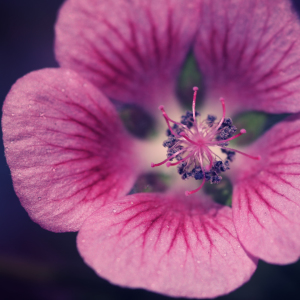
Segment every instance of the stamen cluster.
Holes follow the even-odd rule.
[[[220,99],[223,109],[223,116],[219,122],[215,122],[217,118],[212,115],[208,115],[207,118],[201,121],[199,113],[195,109],[196,96],[198,88],[194,86],[193,111],[188,111],[181,118],[181,122],[177,122],[170,119],[166,113],[163,106],[159,107],[168,125],[167,134],[168,138],[163,142],[163,146],[167,148],[167,159],[157,164],[151,164],[152,168],[166,163],[166,167],[177,166],[178,172],[183,180],[190,178],[198,180],[203,180],[199,188],[195,190],[186,192],[186,196],[194,193],[201,189],[205,182],[209,181],[213,184],[221,183],[222,177],[218,174],[229,170],[229,165],[234,159],[236,151],[252,159],[260,159],[260,157],[254,157],[234,149],[228,148],[229,141],[238,137],[247,132],[243,128],[239,134],[234,135],[238,129],[233,124],[231,118],[225,118],[225,103],[223,98]],[[217,147],[227,156],[223,159],[219,156],[210,148]],[[178,162],[171,163],[174,159]],[[169,122],[173,123],[172,127]]]
[[[206,156],[208,162],[212,157],[206,155],[204,150],[210,151],[213,158],[213,163],[212,168],[204,173],[197,161],[197,154],[199,154],[194,144],[190,143],[180,135],[183,131],[188,137],[189,131],[187,132],[185,127],[175,124],[172,127],[173,131],[177,136],[173,135],[168,128],[167,133],[168,139],[163,142],[163,146],[167,148],[167,156],[172,161],[175,159],[180,162],[177,168],[182,179],[185,180],[191,177],[195,178],[196,180],[200,180],[204,178],[212,183],[219,183],[222,178],[219,174],[229,169],[229,161],[232,161],[236,152],[228,151],[228,159],[223,160],[217,157],[208,147],[202,151],[204,156]],[[230,118],[226,118],[219,129],[214,136],[216,141],[225,140],[233,135],[237,131],[236,127],[232,125],[232,121]],[[199,124],[202,130],[201,138],[204,140],[207,135],[209,135],[210,129],[214,129],[216,124],[211,120],[216,119],[214,116],[209,115],[207,119],[203,121],[203,124]],[[194,123],[192,120],[193,116],[192,112],[188,111],[181,118],[181,124],[185,125],[191,131],[190,138],[193,139],[197,133],[193,127]],[[183,159],[183,155],[187,154],[188,151],[194,152],[194,156],[187,159]],[[183,151],[174,157],[173,155],[181,151],[182,149]],[[200,115],[196,112],[196,117]],[[225,146],[229,142],[224,142]]]

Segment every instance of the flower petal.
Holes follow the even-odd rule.
[[[171,97],[174,92],[174,85],[178,74],[179,68],[191,46],[196,30],[198,18],[198,0],[170,0],[166,1],[154,0],[116,0],[112,1],[106,0],[99,1],[91,0],[70,0],[65,3],[60,12],[56,28],[56,56],[61,66],[73,69],[92,82],[111,98],[116,100],[144,105],[148,107],[157,109],[157,105]]]
[[[300,256],[300,176],[300,115],[295,115],[278,124],[256,142],[248,152],[256,155],[260,154],[262,158],[260,162],[247,160],[241,157],[235,164],[239,166],[235,171],[236,176],[234,180],[233,206],[233,211],[234,221],[239,238],[247,250],[254,255],[268,262],[282,264],[291,263],[297,260]]]
[[[2,121],[6,158],[11,170],[15,190],[22,204],[28,212],[31,218],[45,228],[54,231],[74,231],[79,229],[85,218],[105,203],[128,192],[135,179],[138,165],[132,165],[133,155],[130,148],[134,146],[131,138],[122,130],[122,126],[113,107],[105,97],[92,85],[72,71],[57,69],[45,69],[27,75],[18,81],[12,88],[5,101]]]
[[[299,38],[300,32],[300,23],[297,15],[292,6],[292,1],[286,0],[232,0],[220,1],[202,0],[201,13],[201,22],[194,51],[200,67],[203,73],[209,98],[217,99],[221,96],[226,98],[233,110],[240,111],[247,109],[261,110],[272,113],[295,112],[300,112],[300,104],[298,100],[300,95],[300,42]]]
[[[134,194],[106,206],[88,218],[79,232],[77,240],[79,251],[88,265],[89,265],[101,276],[116,284],[129,287],[143,288],[175,297],[194,297],[198,298],[213,297],[230,292],[248,280],[255,270],[257,260],[248,256],[238,242],[232,220],[231,209],[214,203],[207,199],[202,199],[192,196],[188,197],[157,194]]]

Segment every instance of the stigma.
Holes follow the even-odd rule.
[[[198,87],[193,88],[194,93],[192,107],[192,111],[188,111],[181,118],[180,122],[173,121],[166,113],[163,106],[159,106],[168,127],[166,134],[168,139],[163,142],[163,146],[167,148],[167,159],[157,164],[151,163],[151,167],[157,167],[166,164],[167,167],[176,166],[179,174],[183,180],[191,178],[202,181],[200,185],[197,189],[190,191],[186,191],[185,194],[187,196],[197,192],[202,188],[205,182],[210,181],[211,184],[218,184],[222,179],[220,173],[225,172],[230,169],[230,163],[234,160],[236,153],[243,155],[251,159],[260,160],[260,156],[252,156],[237,150],[228,147],[230,141],[246,133],[246,129],[242,129],[237,133],[237,129],[230,118],[225,117],[226,112],[224,99],[220,98],[223,113],[221,119],[217,122],[217,118],[212,115],[208,115],[205,119],[201,120],[201,116],[195,109]],[[222,158],[213,151],[220,148],[225,158]]]

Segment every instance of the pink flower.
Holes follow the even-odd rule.
[[[78,248],[85,261],[101,276],[116,284],[129,287],[140,287],[172,296],[210,298],[230,292],[248,280],[255,270],[258,258],[273,263],[284,264],[296,261],[300,253],[299,193],[300,155],[298,149],[300,119],[298,113],[276,125],[244,151],[251,156],[261,155],[259,162],[238,154],[228,173],[234,186],[232,208],[218,204],[200,191],[187,197],[183,194],[188,183],[177,176],[171,188],[164,193],[143,193],[127,195],[139,175],[150,171],[150,160],[162,154],[149,143],[139,141],[125,131],[112,104],[106,97],[122,103],[133,103],[155,115],[158,105],[163,104],[170,110],[176,106],[175,86],[182,62],[192,48],[205,80],[207,105],[211,113],[218,113],[216,104],[220,96],[224,97],[230,114],[248,110],[258,110],[275,113],[296,113],[300,111],[298,101],[300,72],[299,43],[300,23],[288,0],[230,0],[222,1],[200,0],[138,0],[126,1],[68,0],[61,9],[56,27],[56,56],[62,68],[36,71],[20,79],[12,88],[5,101],[2,120],[5,149],[17,195],[32,219],[46,229],[56,231],[78,231]]]

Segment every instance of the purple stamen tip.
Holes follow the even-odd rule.
[[[243,134],[247,132],[246,131],[245,129],[241,129],[240,132],[241,133]]]
[[[193,86],[193,91],[198,91],[199,88],[195,86],[194,88]]]
[[[170,161],[169,163],[168,161],[166,164],[167,167],[170,167],[171,165]]]
[[[156,166],[155,165],[152,161],[151,163],[151,166],[152,168]]]
[[[163,104],[162,106],[161,104],[158,108],[159,110],[163,110],[164,108]]]

